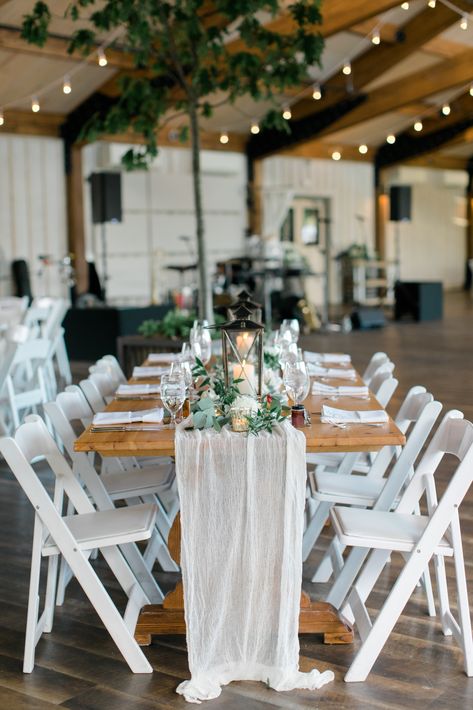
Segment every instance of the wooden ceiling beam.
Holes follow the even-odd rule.
[[[32,44],[21,38],[21,30],[10,26],[0,25],[0,49],[36,56],[52,59],[58,59],[76,62],[81,62],[85,60],[92,64],[97,64],[97,58],[93,56],[87,59],[79,53],[71,54],[67,51],[70,43],[70,38],[57,35],[50,35],[47,41],[43,47]],[[134,64],[133,57],[129,54],[110,47],[106,49],[106,54],[109,67],[129,70],[134,68]]]
[[[204,150],[211,150],[225,152],[234,152],[245,153],[247,137],[243,134],[233,133],[228,133],[229,141],[226,145],[220,142],[220,133],[208,131],[201,131],[200,135],[201,147]],[[167,128],[158,131],[158,147],[164,147],[183,148],[190,149],[190,141],[180,141],[177,136],[177,132],[171,128]],[[110,142],[134,144],[142,146],[145,142],[143,137],[131,131],[122,134],[101,136],[99,140]]]
[[[437,64],[429,70],[421,70],[374,90],[366,96],[362,104],[343,116],[333,124],[320,132],[319,137],[350,128],[364,122],[422,100],[441,92],[461,86],[473,80],[473,50],[469,49],[456,57]]]
[[[373,46],[358,57],[352,63],[352,72],[349,79],[339,71],[324,83],[323,89],[325,96],[321,104],[333,103],[346,94],[348,81],[350,85],[350,92],[355,93],[360,91],[374,80],[419,49],[432,39],[436,37],[458,21],[458,14],[444,5],[439,5],[434,12],[429,8],[425,9],[397,30],[395,43],[382,42],[380,46]],[[304,98],[291,108],[295,119],[314,112],[314,103],[312,99]]]
[[[61,125],[64,121],[64,117],[62,114],[46,113],[45,112],[33,113],[30,111],[10,110],[6,109],[4,113],[4,123],[0,128],[0,136],[2,133],[9,134],[34,135],[39,136],[60,137],[61,133]]]

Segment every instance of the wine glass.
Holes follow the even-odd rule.
[[[298,360],[300,361],[293,362],[287,361],[284,367],[283,381],[287,394],[293,401],[296,406],[301,405],[308,395],[310,388],[310,379],[305,362]]]
[[[182,376],[185,382],[186,390],[190,390],[193,383],[193,378],[191,369],[190,364],[188,360],[184,360],[179,357],[179,359],[171,364],[169,375],[178,377]]]
[[[184,404],[186,397],[186,386],[184,376],[185,375],[176,373],[175,374],[169,373],[163,374],[161,377],[161,399],[166,409],[170,412],[171,418],[170,428],[175,428],[176,424],[176,416]]]
[[[191,329],[190,336],[191,349],[194,357],[199,357],[204,364],[207,364],[210,360],[212,353],[212,345],[210,333],[207,327],[199,324]]]
[[[284,319],[281,325],[280,330],[282,334],[289,332],[291,336],[293,342],[297,343],[300,333],[300,328],[298,320],[294,318],[295,319]]]

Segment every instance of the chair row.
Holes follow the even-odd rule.
[[[465,673],[473,676],[473,643],[458,509],[473,481],[473,424],[464,420],[461,411],[448,411],[435,429],[443,406],[421,385],[409,390],[395,418],[396,424],[406,436],[405,447],[386,447],[364,462],[365,474],[360,476],[360,454],[352,453],[315,460],[315,470],[308,470],[310,518],[304,534],[304,560],[308,556],[330,516],[334,535],[312,578],[313,583],[332,581],[326,599],[354,624],[363,642],[345,677],[346,682],[365,680],[416,586],[423,586],[429,615],[435,616],[436,610],[429,569],[431,559],[436,578],[442,630],[445,636],[453,635],[463,651]],[[369,618],[367,600],[393,552],[399,552],[404,565],[374,622]],[[458,463],[439,501],[436,479],[447,454],[456,457]],[[453,614],[449,600],[445,563],[445,557],[453,557],[458,613],[458,620]]]

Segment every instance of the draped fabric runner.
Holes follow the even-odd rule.
[[[232,432],[226,428],[220,434],[213,430],[185,431],[185,423],[176,431],[176,471],[181,509],[181,555],[189,663],[191,679],[180,684],[176,691],[191,703],[219,697],[222,686],[234,680],[260,680],[277,690],[300,688],[315,689],[332,680],[332,671],[303,673],[298,670],[299,650],[298,623],[302,577],[302,541],[306,476],[304,435],[287,423],[257,437]]]

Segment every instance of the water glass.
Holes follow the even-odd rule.
[[[305,362],[299,360],[296,362],[286,362],[283,373],[283,382],[287,393],[290,398],[296,405],[300,405],[305,400],[309,393],[310,389],[310,377]]]
[[[300,333],[300,328],[299,323],[297,319],[284,319],[281,325],[280,330],[282,334],[289,332],[291,336],[293,342],[297,343]]]
[[[171,427],[175,427],[176,423],[176,416],[183,406],[186,398],[186,387],[184,375],[176,372],[175,374],[170,373],[161,375],[161,399],[166,409],[170,412],[171,418]]]

